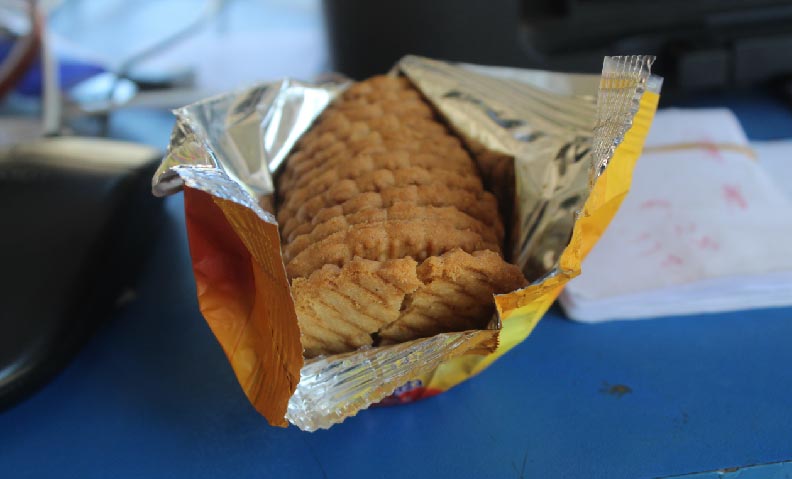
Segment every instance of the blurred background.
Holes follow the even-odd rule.
[[[665,77],[664,102],[670,102],[686,94],[762,87],[788,99],[792,59],[784,53],[792,46],[792,2],[764,0],[635,2],[574,0],[556,1],[503,0],[488,2],[440,0],[431,2],[408,0],[383,4],[354,0],[272,0],[259,2],[242,0],[173,0],[136,2],[134,8],[121,1],[60,0],[38,1],[39,28],[28,18],[28,0],[2,0],[0,58],[5,58],[0,94],[4,95],[3,112],[32,110],[43,83],[40,64],[18,44],[12,56],[13,39],[37,32],[44,34],[56,63],[69,120],[88,112],[95,115],[120,106],[176,106],[204,96],[257,81],[289,76],[308,80],[332,69],[358,79],[386,71],[402,56],[409,53],[456,61],[577,72],[598,73],[603,55],[640,53],[657,55],[654,71]]]

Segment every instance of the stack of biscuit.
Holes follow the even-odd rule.
[[[503,227],[495,197],[484,189],[476,166],[458,138],[451,135],[416,89],[404,78],[380,76],[353,85],[323,113],[308,133],[298,142],[277,182],[278,198],[278,219],[281,229],[284,262],[291,284],[306,357],[351,351],[366,345],[393,344],[439,333],[484,328],[494,313],[492,295],[514,291],[527,284],[519,268],[502,260]]]

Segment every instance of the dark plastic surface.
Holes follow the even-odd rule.
[[[653,1],[614,0],[562,1],[548,0],[457,0],[378,2],[366,0],[323,0],[325,21],[333,68],[359,79],[386,71],[403,55],[416,54],[455,61],[557,70],[599,72],[604,55],[653,54],[659,58],[653,70],[665,77],[664,91],[679,91],[756,86],[773,79],[792,76],[792,56],[785,54],[792,44],[792,0],[675,0]]]
[[[99,324],[110,316],[118,299],[132,286],[149,244],[148,234],[157,220],[157,201],[147,193],[152,166],[110,174],[83,169],[79,170],[25,163],[0,163],[0,265],[0,410],[22,399],[62,369]]]

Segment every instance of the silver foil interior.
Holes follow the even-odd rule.
[[[557,272],[557,260],[568,243],[576,215],[587,198],[594,179],[601,174],[630,125],[644,89],[659,91],[660,81],[648,74],[653,57],[606,57],[602,75],[577,75],[528,70],[451,64],[408,55],[398,63],[397,70],[406,75],[470,145],[514,160],[514,204],[513,261],[522,267],[530,279],[540,280]],[[273,177],[300,136],[349,83],[339,78],[315,84],[289,80],[267,83],[212,98],[175,110],[177,118],[169,149],[152,181],[153,193],[161,197],[179,191],[184,184],[248,207],[264,221],[276,223],[274,216],[261,207],[262,199],[274,193]],[[485,331],[443,334],[411,342],[311,360],[304,365],[298,386],[288,405],[286,419],[304,430],[326,428],[385,398],[407,381],[430,372],[448,358],[472,348]],[[608,79],[625,82],[623,90],[604,93],[600,87]]]
[[[466,65],[459,66],[418,57],[406,57],[398,65],[475,151],[482,146],[490,153],[500,154],[514,159],[514,222],[510,246],[513,262],[521,266],[529,281],[554,273],[561,253],[568,243],[576,215],[588,197],[595,177],[600,175],[630,126],[650,77],[650,68],[654,58],[649,56],[605,57],[602,75],[575,75],[540,71]],[[620,89],[601,88],[608,80],[624,84]],[[661,82],[655,79],[649,86],[658,93]]]
[[[180,172],[183,168],[216,169],[248,192],[244,200],[238,195],[220,197],[237,202],[253,199],[258,203],[261,199],[274,193],[273,173],[281,166],[295,143],[334,98],[350,84],[347,80],[339,78],[328,82],[313,84],[290,79],[264,84],[203,100],[174,111],[177,121],[171,136],[169,149],[153,179],[153,194],[164,196],[181,190]]]

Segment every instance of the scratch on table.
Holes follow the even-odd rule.
[[[607,394],[620,398],[627,394],[633,393],[632,390],[629,386],[621,384],[617,384],[611,385],[608,382],[604,381],[602,387],[599,391],[600,393]]]
[[[496,438],[492,433],[488,427],[487,428],[488,423],[483,420],[479,415],[477,411],[465,403],[463,406],[467,411],[470,416],[478,422],[478,424],[482,426],[482,428],[486,433],[493,443],[497,444],[498,442]]]
[[[523,459],[522,464],[522,466],[519,475],[519,479],[525,479],[525,470],[527,461],[528,453],[528,448],[526,448]]]
[[[309,452],[319,468],[322,474],[322,479],[328,479],[327,473],[321,461],[315,452],[306,438],[302,438]]]
[[[676,428],[680,429],[686,425],[687,425],[689,421],[689,417],[688,412],[683,409],[679,409],[679,415],[672,418],[672,422],[674,423]]]

